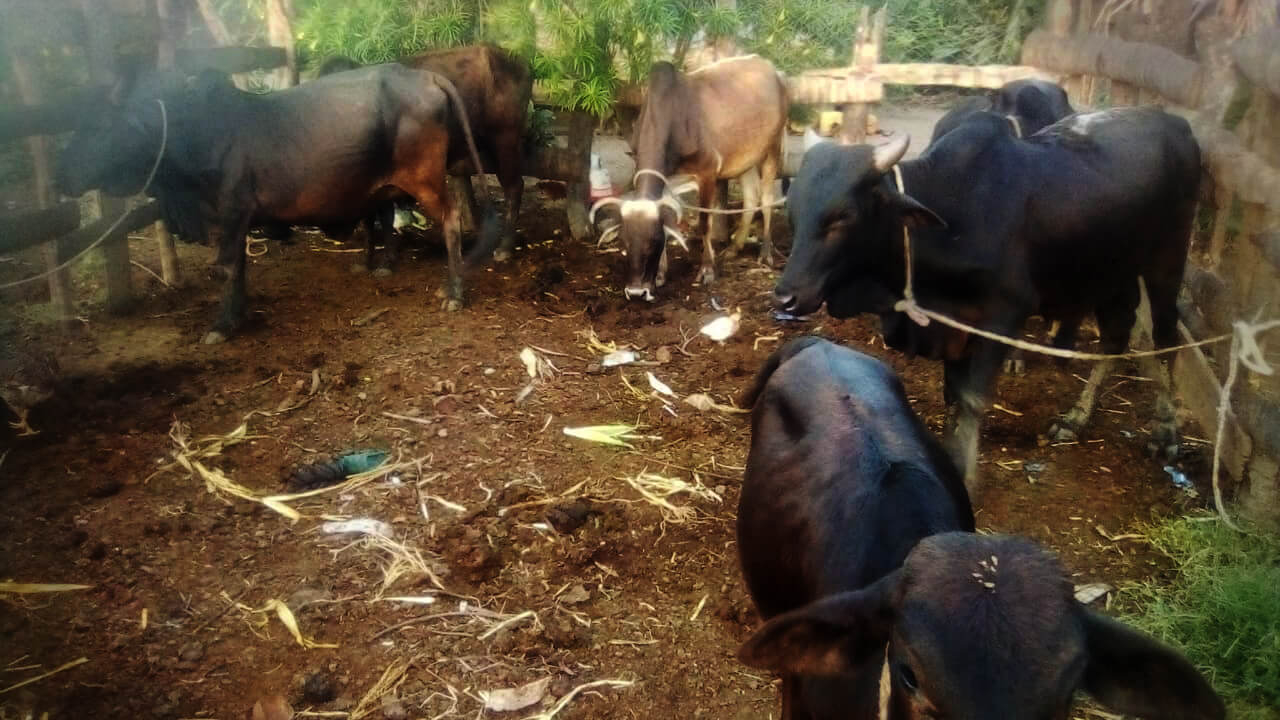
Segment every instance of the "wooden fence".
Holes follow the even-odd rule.
[[[1024,44],[1022,62],[1067,76],[1065,84],[1075,106],[1084,108],[1155,102],[1188,119],[1200,144],[1205,172],[1201,208],[1180,309],[1182,338],[1191,341],[1231,331],[1232,321],[1280,315],[1280,130],[1272,124],[1280,108],[1280,30],[1271,28],[1200,53],[1219,62],[1198,62],[1158,45],[1134,42],[1081,30],[1094,29],[1094,18],[1073,16],[1071,2],[1056,0],[1050,6],[1048,27],[1032,33]],[[1280,518],[1280,376],[1268,377],[1247,373],[1236,385],[1232,401],[1234,415],[1223,438],[1210,437],[1223,449],[1224,467],[1236,481],[1239,506],[1247,515],[1275,524]],[[1225,344],[1182,352],[1176,362],[1175,381],[1185,406],[1211,436],[1215,430],[1220,385],[1227,371],[1229,347]]]

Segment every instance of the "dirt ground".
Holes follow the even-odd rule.
[[[270,243],[249,269],[253,321],[227,345],[198,345],[215,311],[218,285],[206,277],[209,249],[182,247],[186,288],[169,291],[140,270],[134,277],[144,296],[133,315],[113,318],[94,306],[72,335],[49,333],[27,319],[10,341],[56,353],[64,372],[58,395],[31,414],[36,437],[6,438],[0,490],[0,581],[89,584],[87,590],[39,595],[0,594],[0,691],[84,657],[88,661],[0,695],[0,718],[243,718],[259,698],[282,694],[299,710],[393,718],[480,717],[484,692],[550,677],[544,701],[512,717],[546,710],[581,684],[616,678],[634,685],[588,689],[570,700],[557,718],[776,718],[774,681],[738,664],[734,652],[758,621],[740,579],[732,526],[750,434],[748,416],[664,404],[649,395],[648,370],[682,395],[700,392],[728,404],[781,340],[814,332],[887,359],[900,372],[916,408],[935,430],[941,427],[940,367],[885,351],[871,318],[779,325],[767,311],[775,273],[745,259],[726,262],[713,289],[691,286],[697,261],[675,252],[669,283],[654,305],[629,304],[621,298],[622,257],[569,239],[559,200],[531,188],[519,231],[527,244],[511,263],[471,274],[467,309],[451,315],[438,310],[444,259],[432,230],[389,279],[350,274],[354,248],[301,232],[292,244]],[[1204,501],[1208,447],[1191,442],[1182,463],[1203,496],[1190,499],[1144,451],[1151,390],[1130,367],[1108,381],[1090,435],[1080,444],[1042,447],[1038,439],[1081,388],[1084,369],[1032,358],[1026,376],[1004,378],[983,432],[985,491],[976,504],[981,529],[1029,536],[1056,549],[1079,583],[1146,580],[1163,568],[1138,539],[1107,539]],[[248,438],[200,461],[259,495],[276,493],[295,466],[353,449],[384,448],[403,464],[396,474],[291,503],[303,518],[293,522],[258,503],[211,492],[203,480],[173,465],[175,422],[195,439],[247,427]],[[401,552],[320,529],[326,520],[370,517],[390,524]],[[673,494],[665,513],[627,482],[645,471],[700,487],[701,495]],[[634,449],[598,445],[564,435],[563,427],[639,423]],[[601,371],[583,335],[592,329],[601,342],[634,347],[650,365]],[[722,347],[696,334],[720,307],[742,309],[742,329]],[[529,378],[518,355],[529,346],[556,368],[518,403]],[[268,607],[273,600],[292,607],[304,638],[332,647],[303,648]],[[394,695],[360,703],[386,672]],[[137,260],[158,268],[150,243],[135,243]],[[433,596],[430,606],[393,598]]]

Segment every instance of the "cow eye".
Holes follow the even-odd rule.
[[[904,687],[910,692],[914,693],[918,691],[918,682],[913,670],[904,662],[899,665],[899,676]]]

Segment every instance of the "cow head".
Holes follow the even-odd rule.
[[[619,198],[607,198],[597,202],[592,208],[590,219],[594,225],[596,213],[606,208],[617,213],[619,217],[604,230],[601,241],[617,236],[621,238],[623,251],[628,261],[627,277],[624,292],[626,299],[640,299],[651,302],[656,299],[654,292],[661,258],[668,236],[682,246],[687,243],[677,229],[681,206],[669,190],[664,190],[663,195],[656,200],[630,195]]]
[[[1073,113],[1068,97],[1064,89],[1055,83],[1032,79],[1024,79],[1005,84],[993,95],[992,111],[1003,115],[1017,117],[1020,123],[1020,129],[1023,136],[1029,136]]]
[[[55,180],[58,191],[64,195],[77,196],[93,189],[100,189],[110,195],[127,196],[140,192],[159,151],[161,140],[161,109],[154,100],[107,107],[104,112],[92,112],[76,131],[67,147],[58,158]]]
[[[1119,712],[1136,717],[1187,720],[1218,720],[1225,717],[1224,705],[1209,685],[1184,657],[1158,642],[1077,604],[1063,569],[1053,556],[1024,539],[950,532],[924,539],[909,555],[902,568],[863,589],[834,595],[770,620],[740,649],[740,658],[749,665],[786,674],[830,676],[849,673],[863,663],[884,656],[887,668],[888,719],[943,718],[950,720],[1066,720],[1076,690],[1082,690]]]
[[[832,314],[844,315],[867,311],[886,311],[892,308],[891,296],[871,298],[871,287],[856,287],[860,277],[872,277],[894,260],[890,253],[896,251],[901,262],[901,227],[941,226],[945,224],[932,211],[884,182],[885,176],[905,153],[910,140],[906,135],[881,147],[820,142],[808,150],[788,195],[787,204],[793,235],[792,249],[784,272],[775,288],[775,303],[782,311],[800,315],[815,312],[835,294],[863,293],[867,297],[830,308]]]

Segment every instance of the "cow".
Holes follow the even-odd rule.
[[[396,65],[381,65],[327,77],[293,88],[264,95],[242,92],[225,82],[136,89],[120,107],[96,117],[78,131],[59,159],[56,181],[61,193],[75,196],[95,187],[114,195],[132,195],[143,189],[151,162],[159,155],[159,164],[147,192],[157,198],[166,224],[186,240],[207,240],[212,231],[218,238],[217,264],[227,272],[220,312],[204,343],[223,342],[239,328],[245,315],[245,234],[256,225],[354,223],[367,216],[395,190],[407,192],[443,223],[448,251],[448,278],[443,293],[447,310],[460,309],[463,297],[462,264],[458,214],[444,186],[451,127],[456,115],[478,171],[480,164],[459,93],[443,75]],[[486,236],[497,236],[501,226],[486,201]]]
[[[753,404],[751,444],[738,509],[737,539],[744,580],[765,624],[739,649],[744,664],[782,674],[783,720],[900,720],[941,717],[951,720],[1066,720],[1077,688],[1118,711],[1144,718],[1216,720],[1226,717],[1222,702],[1198,672],[1180,654],[1076,602],[1069,578],[1055,558],[1026,539],[973,534],[974,518],[958,469],[912,410],[899,380],[883,362],[816,337],[791,340],[768,359],[741,403]]]
[[[1055,83],[1036,79],[1021,79],[1007,83],[987,96],[969,98],[943,115],[936,124],[927,146],[931,146],[944,135],[959,126],[966,119],[979,112],[989,111],[1008,117],[1016,136],[1023,137],[1030,136],[1074,113],[1065,90]]]
[[[1009,121],[1017,137],[1029,136],[1075,112],[1064,89],[1056,83],[1035,79],[1022,79],[1009,82],[985,96],[969,98],[943,115],[935,125],[928,146],[932,146],[941,137],[957,127],[966,119],[981,111],[990,111],[1005,116]],[[1051,330],[1054,347],[1072,348],[1079,326],[1072,325]],[[1022,375],[1025,364],[1020,350],[1014,348],[1004,362],[1005,371]]]
[[[532,77],[528,64],[506,51],[493,45],[477,45],[429,52],[401,59],[399,64],[437,73],[449,79],[456,87],[465,107],[484,166],[495,171],[504,193],[506,204],[506,231],[493,255],[496,261],[510,260],[514,247],[515,229],[524,189],[525,135],[528,111],[532,98]],[[451,174],[455,175],[475,216],[479,210],[470,177],[471,163],[461,129],[451,124],[449,156]],[[386,230],[382,231],[388,255],[376,266],[373,255],[374,232],[371,226],[366,267],[384,275],[394,265],[399,251],[398,238]],[[336,56],[327,59],[318,69],[318,76],[354,69],[360,66],[346,57]],[[389,217],[392,211],[383,208],[382,213]]]
[[[899,350],[943,360],[948,442],[972,493],[976,492],[979,425],[1007,349],[1005,345],[934,323],[921,328],[895,307],[906,286],[904,246],[910,238],[914,284],[920,305],[1000,335],[1016,336],[1031,313],[1073,328],[1089,312],[1097,319],[1104,353],[1125,352],[1143,284],[1149,297],[1155,346],[1166,349],[1177,341],[1177,296],[1183,276],[1200,175],[1199,148],[1187,122],[1152,106],[1074,115],[1023,140],[1015,137],[1003,116],[979,112],[916,159],[898,164],[911,140],[906,135],[879,148],[822,143],[808,151],[787,200],[794,237],[791,255],[774,291],[776,307],[791,314],[813,313],[825,303],[831,315],[844,318],[868,311],[881,316],[886,342]],[[1177,429],[1167,363],[1146,357],[1143,370],[1157,381],[1156,417],[1149,449],[1170,458],[1178,453]],[[1092,413],[1098,387],[1112,363],[1096,363],[1078,403],[1049,430],[1053,440],[1077,438]]]
[[[596,204],[595,210],[606,204],[618,204],[621,214],[621,234],[629,265],[624,293],[627,298],[653,301],[660,265],[665,259],[666,237],[674,233],[680,209],[665,184],[674,175],[691,175],[697,180],[700,206],[707,208],[718,203],[718,181],[737,177],[757,166],[763,182],[764,228],[759,257],[765,263],[772,257],[770,204],[780,164],[788,105],[786,82],[771,63],[754,55],[725,59],[683,75],[667,62],[656,63],[649,74],[647,93],[637,121],[633,143],[637,171],[633,196],[607,199]],[[704,254],[697,279],[705,285],[715,280],[715,256],[705,212],[699,222]],[[746,240],[749,223],[741,223],[730,252],[740,252]]]

